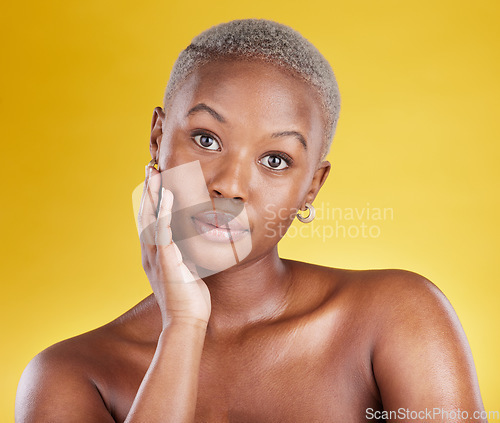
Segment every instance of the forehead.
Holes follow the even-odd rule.
[[[217,61],[202,66],[189,75],[179,88],[173,97],[168,112],[169,116],[183,120],[187,112],[197,104],[204,103],[217,110],[227,121],[230,126],[243,128],[251,126],[252,130],[260,132],[283,130],[296,130],[304,133],[310,144],[322,144],[322,138],[324,121],[320,104],[319,96],[313,87],[297,76],[274,65],[256,60],[251,61]]]

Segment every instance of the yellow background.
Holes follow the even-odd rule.
[[[365,222],[378,225],[381,234],[375,238],[341,236],[324,241],[316,236],[288,237],[279,248],[283,256],[336,267],[361,268],[403,268],[421,273],[439,286],[454,306],[470,340],[486,410],[500,410],[499,271],[498,260],[499,104],[499,1],[253,1],[97,1],[4,2],[0,19],[1,53],[0,105],[2,209],[1,278],[0,421],[12,421],[15,389],[23,368],[36,353],[55,342],[102,325],[127,310],[151,291],[142,269],[131,199],[132,189],[143,180],[144,165],[148,162],[149,127],[153,108],[160,104],[173,61],[193,36],[212,25],[235,18],[258,17],[274,19],[292,26],[313,42],[333,65],[342,93],[341,117],[331,153],[332,172],[316,204],[340,208],[392,207],[394,219]],[[336,224],[332,219],[319,222],[326,226]],[[361,226],[361,220],[342,223]]]

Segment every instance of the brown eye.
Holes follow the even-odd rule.
[[[261,163],[265,166],[274,170],[281,170],[289,167],[287,161],[283,158],[275,154],[270,154],[268,155],[267,155],[261,159]]]
[[[220,146],[218,142],[211,136],[207,134],[200,134],[195,136],[194,135],[193,139],[199,146],[205,149],[212,150],[219,150]]]
[[[279,167],[282,161],[282,159],[278,157],[274,156],[269,156],[269,159],[268,157],[267,161],[270,167],[277,168]]]

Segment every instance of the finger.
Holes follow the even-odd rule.
[[[194,282],[195,278],[183,262],[182,255],[178,247],[172,240],[172,233],[170,224],[172,215],[173,196],[172,192],[162,187],[159,208],[158,217],[155,222],[155,238],[157,261],[160,267],[162,276],[170,283],[181,283]]]
[[[147,190],[147,183],[149,178],[150,170],[151,165],[146,165],[145,170],[145,178],[139,206],[137,218],[137,223],[139,234],[141,233],[143,228],[142,217],[144,201]]]
[[[172,192],[162,187],[161,190],[162,194],[160,200],[159,210],[158,217],[155,223],[155,245],[169,245],[172,241],[171,220],[172,214],[173,196]]]
[[[157,255],[157,262],[159,265],[161,278],[169,283],[187,283],[194,282],[197,280],[183,262],[181,253],[176,244],[172,241],[169,245],[158,245],[156,253]]]
[[[161,173],[153,167],[151,167],[149,176],[146,188],[146,194],[144,199],[143,220],[144,227],[148,226],[155,223],[157,218],[160,195],[161,183]]]
[[[159,192],[161,185],[161,173],[151,166],[149,170],[149,175],[145,184],[144,193],[141,204],[140,213],[141,230],[140,237],[143,242],[150,245],[154,245],[155,241],[155,231],[157,216],[159,201]]]
[[[191,273],[195,279],[201,279],[199,275],[195,264],[192,260],[186,259],[183,260],[186,266]]]

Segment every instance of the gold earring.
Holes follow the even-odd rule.
[[[312,221],[315,217],[315,208],[309,203],[305,203],[306,210],[309,210],[309,213],[307,217],[303,217],[298,211],[297,214],[296,213],[298,219],[303,223],[308,223]]]
[[[145,171],[146,177],[149,177],[149,168],[152,167],[156,169],[155,166],[157,164],[155,159],[152,159],[145,167]]]
[[[152,159],[146,166],[146,170],[149,167],[155,167],[156,170],[155,164],[156,165],[157,165],[156,160],[157,159]]]

